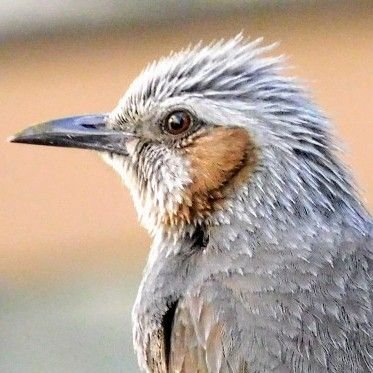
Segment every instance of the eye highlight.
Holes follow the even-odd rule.
[[[179,110],[171,113],[167,116],[165,120],[164,127],[165,132],[166,132],[173,135],[178,135],[183,133],[187,131],[191,126],[193,121],[192,118],[191,114],[186,111]]]

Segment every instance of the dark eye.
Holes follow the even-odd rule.
[[[173,135],[178,135],[188,130],[190,127],[192,123],[192,118],[190,114],[188,112],[184,111],[176,111],[167,116],[165,123],[164,130],[169,133]]]

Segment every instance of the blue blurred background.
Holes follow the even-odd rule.
[[[281,41],[276,53],[288,55],[292,74],[301,77],[313,93],[316,100],[336,124],[336,132],[346,145],[346,160],[352,167],[368,206],[373,207],[372,139],[373,135],[372,75],[373,1],[267,1],[213,1],[75,0],[1,0],[0,5],[0,144],[0,373],[107,372],[138,372],[131,340],[131,309],[146,259],[149,237],[138,224],[130,198],[117,176],[92,152],[12,145],[2,141],[9,135],[28,125],[52,118],[80,113],[110,111],[133,79],[148,62],[192,42],[230,37],[241,31],[254,38],[264,36],[266,42]]]

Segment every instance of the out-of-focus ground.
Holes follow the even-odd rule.
[[[0,50],[0,287],[0,372],[137,372],[131,341],[130,313],[150,241],[145,231],[139,227],[129,195],[116,175],[93,153],[86,151],[7,144],[4,138],[26,126],[51,118],[80,113],[110,111],[133,79],[149,61],[194,42],[232,36],[241,31],[253,37],[264,36],[267,43],[281,41],[276,53],[285,53],[294,67],[290,72],[306,82],[317,102],[334,122],[337,134],[345,145],[345,159],[352,169],[367,205],[373,207],[372,139],[373,135],[373,47],[373,6],[368,2],[355,6],[331,7],[323,9],[294,7],[236,13],[219,17],[198,18],[194,21],[178,23],[126,28],[98,29],[96,33],[81,34],[75,31],[66,36],[61,35],[32,37],[3,44]]]

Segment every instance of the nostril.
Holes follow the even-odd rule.
[[[89,129],[97,129],[97,126],[93,124],[81,124],[82,127]]]

